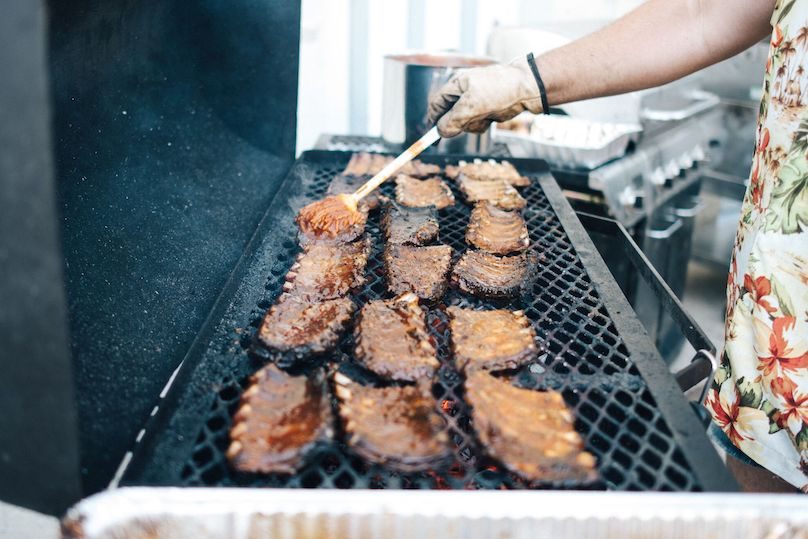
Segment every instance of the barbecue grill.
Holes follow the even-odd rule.
[[[704,434],[704,428],[679,391],[573,213],[542,161],[512,160],[519,171],[534,181],[523,193],[528,203],[525,213],[533,248],[540,257],[538,281],[524,298],[507,303],[477,300],[453,290],[440,305],[428,309],[428,324],[442,363],[433,389],[455,446],[452,466],[445,472],[401,474],[362,462],[337,442],[321,446],[307,465],[294,475],[254,475],[233,473],[225,459],[230,418],[249,377],[261,364],[247,352],[264,313],[280,292],[284,276],[298,251],[294,215],[300,207],[323,196],[330,180],[343,169],[351,155],[346,152],[312,151],[302,154],[283,183],[218,304],[218,309],[188,355],[142,435],[122,473],[122,485],[236,486],[453,489],[523,488],[529,486],[483,457],[471,427],[462,394],[462,379],[449,358],[448,323],[443,304],[477,308],[494,305],[523,310],[535,325],[542,348],[541,360],[513,376],[520,387],[560,390],[576,415],[587,449],[597,457],[601,484],[588,486],[567,482],[533,487],[698,491],[730,489],[734,486]],[[384,280],[378,217],[373,215],[367,229],[375,244],[366,270],[367,282],[355,296],[357,303],[389,296]],[[462,254],[469,207],[460,203],[440,213],[441,240]],[[353,377],[374,384],[374,379],[354,362],[352,336],[345,337],[333,363]],[[445,165],[475,156],[428,157],[423,160]],[[382,192],[392,196],[392,186],[386,185]]]
[[[489,490],[539,488],[628,490],[721,491],[736,487],[705,436],[703,425],[671,377],[581,225],[541,161],[513,159],[516,168],[535,182],[523,191],[529,205],[525,212],[534,250],[542,257],[536,284],[523,299],[496,305],[523,309],[535,325],[542,348],[541,360],[514,375],[514,383],[531,389],[559,389],[574,413],[587,449],[598,458],[599,483],[526,484],[483,457],[461,392],[462,380],[449,361],[444,309],[429,307],[430,328],[443,363],[433,389],[455,447],[452,467],[431,473],[397,474],[359,460],[337,441],[320,446],[298,474],[254,476],[233,473],[224,460],[230,418],[248,376],[261,366],[248,352],[257,323],[274,298],[298,248],[293,217],[298,208],[322,196],[330,179],[343,169],[351,154],[337,151],[309,151],[294,161],[299,5],[293,2],[205,1],[190,7],[181,2],[112,0],[91,8],[82,3],[52,3],[50,29],[37,37],[48,38],[53,114],[54,165],[44,200],[43,222],[61,230],[67,300],[54,293],[56,307],[68,308],[80,433],[51,438],[51,448],[79,450],[83,468],[59,460],[58,471],[84,482],[85,495],[107,486],[195,486]],[[29,351],[19,344],[11,358],[23,381],[3,389],[39,405],[42,394],[57,396],[36,422],[36,428],[48,433],[72,407],[70,361],[67,349],[54,354],[34,346],[30,362],[19,361]],[[24,469],[37,480],[1,483],[30,494],[53,478],[38,469],[38,447],[30,446],[8,463],[0,458],[0,474]],[[53,333],[59,308],[37,313],[41,298],[28,299],[22,343],[37,343]],[[355,296],[359,303],[385,295],[376,217],[368,225],[375,247],[366,272],[369,281]],[[441,240],[461,253],[468,208],[461,203],[441,214]],[[366,383],[375,383],[353,361],[349,334],[332,362]],[[8,438],[26,440],[31,427],[18,407],[9,410],[12,428],[0,430]],[[77,497],[72,490],[48,500],[26,503],[57,512]],[[478,308],[489,304],[452,292],[443,303]],[[41,248],[59,260],[61,250],[22,235],[20,241]],[[4,199],[4,214],[25,223],[28,215]],[[445,165],[476,156],[426,156],[424,160]],[[171,512],[171,489],[148,489]],[[260,492],[240,487],[237,493],[221,490],[222,501]],[[20,276],[32,271],[21,257],[10,270]],[[60,213],[51,210],[54,189]]]

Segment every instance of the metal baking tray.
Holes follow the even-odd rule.
[[[535,180],[523,193],[529,204],[525,212],[534,250],[541,256],[537,282],[528,295],[504,306],[523,309],[535,325],[542,348],[541,361],[514,375],[515,382],[523,387],[560,390],[574,413],[587,450],[596,455],[602,483],[595,487],[613,490],[732,490],[736,487],[708,440],[699,421],[684,398],[568,203],[542,161],[510,159],[520,172]],[[298,159],[268,210],[195,343],[170,383],[112,483],[118,485],[326,488],[451,489],[589,488],[593,486],[568,483],[527,485],[482,456],[462,398],[462,382],[449,361],[445,314],[440,306],[429,308],[429,323],[443,365],[432,389],[438,402],[452,401],[443,412],[456,447],[454,464],[448,471],[399,474],[357,459],[337,441],[321,446],[296,475],[248,475],[233,473],[224,457],[231,417],[248,377],[261,366],[246,353],[265,309],[271,305],[298,249],[293,218],[299,207],[322,196],[331,178],[345,168],[350,152],[309,151]],[[376,243],[367,268],[368,283],[354,298],[360,303],[387,295],[382,270],[377,219],[372,218],[367,229]],[[470,208],[460,203],[440,214],[441,241],[454,247],[458,255],[465,247],[463,237]],[[482,303],[452,291],[443,303],[480,307]],[[476,158],[472,156],[426,156],[423,160],[444,165]],[[351,335],[347,335],[337,355],[347,367],[351,365]]]

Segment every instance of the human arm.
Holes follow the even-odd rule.
[[[649,0],[628,14],[600,30],[566,45],[540,55],[535,61],[545,85],[549,105],[558,105],[577,100],[618,94],[648,88],[669,82],[739,53],[770,33],[769,22],[776,0]],[[470,69],[458,74],[430,99],[430,120],[437,123],[441,136],[450,137],[464,131],[481,132],[493,121],[504,121],[525,110],[541,113],[541,104],[537,85],[525,59],[519,58],[509,64]]]

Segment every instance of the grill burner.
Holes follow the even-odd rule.
[[[292,215],[297,208],[323,195],[330,180],[343,169],[351,154],[338,152],[308,152],[297,162],[268,215],[252,263],[247,266],[219,325],[211,327],[212,334],[202,335],[190,357],[197,364],[184,366],[124,475],[123,483],[193,486],[233,486],[432,489],[593,488],[570,481],[530,485],[481,456],[463,396],[463,379],[450,362],[449,319],[442,305],[427,308],[427,327],[434,339],[441,364],[432,390],[447,424],[448,433],[455,446],[451,465],[443,472],[397,473],[362,461],[336,442],[325,443],[311,452],[308,463],[295,475],[250,475],[232,471],[225,460],[231,417],[250,376],[261,365],[246,354],[265,310],[279,293],[286,272],[298,251]],[[524,213],[531,239],[531,249],[539,255],[538,278],[529,295],[523,299],[483,301],[450,289],[442,303],[467,308],[496,307],[522,311],[534,322],[541,348],[539,361],[513,374],[515,384],[525,388],[559,390],[575,415],[577,428],[584,438],[586,450],[596,456],[601,483],[594,487],[624,490],[702,490],[701,478],[710,474],[703,468],[698,472],[689,462],[641,375],[556,212],[571,212],[556,185],[546,178],[546,168],[533,161],[516,166],[535,181],[521,192],[529,203]],[[360,307],[369,300],[389,297],[384,277],[382,256],[384,243],[377,212],[368,219],[367,230],[374,242],[366,272],[367,283],[354,297]],[[470,208],[460,202],[440,213],[440,241],[455,248],[455,259],[467,248],[464,239]],[[371,383],[378,381],[352,359],[353,337],[348,331],[337,352],[343,360],[339,368],[355,380]],[[646,361],[661,361],[648,349],[637,351],[636,340],[631,348]],[[390,197],[392,186],[386,184],[384,193]]]

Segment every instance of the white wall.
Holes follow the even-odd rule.
[[[297,146],[298,152],[312,147],[321,133],[345,133],[378,135],[381,129],[382,85],[382,58],[386,54],[415,47],[433,50],[453,49],[476,54],[485,54],[487,37],[494,26],[554,26],[560,24],[569,27],[592,28],[592,23],[584,24],[581,14],[588,20],[609,20],[624,13],[639,4],[642,0],[302,0],[302,8]],[[351,50],[352,42],[366,43],[362,50]],[[351,83],[355,86],[352,106]],[[463,28],[464,24],[472,24],[474,28]],[[352,24],[363,26],[355,29]]]

